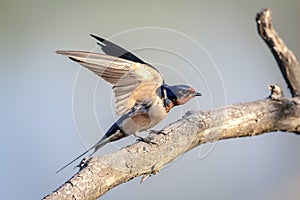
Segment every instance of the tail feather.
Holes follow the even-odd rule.
[[[58,173],[70,165],[93,149],[95,150],[89,155],[93,155],[95,152],[106,144],[110,142],[118,140],[126,136],[122,130],[120,129],[116,123],[114,123],[111,127],[106,133],[97,143],[81,154],[65,165],[56,172],[57,173]]]
[[[95,150],[89,155],[93,155],[96,151],[107,143],[110,142],[106,140],[109,139],[104,136],[101,140],[100,140],[94,145],[84,152],[75,158],[67,164],[58,170],[56,173],[58,173],[73,163],[80,158],[85,155],[90,151],[93,149]]]

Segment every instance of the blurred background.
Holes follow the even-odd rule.
[[[272,8],[274,26],[291,50],[297,55],[300,51],[299,1],[290,0],[286,1],[166,1],[137,2],[87,1],[12,1],[0,2],[0,23],[1,27],[0,48],[1,55],[0,80],[0,125],[1,131],[0,148],[2,155],[0,190],[3,199],[40,199],[58,187],[78,171],[73,168],[77,163],[55,175],[57,170],[96,142],[117,118],[114,112],[114,101],[110,85],[99,79],[95,75],[69,60],[55,53],[56,50],[81,50],[101,52],[96,43],[88,34],[92,33],[107,38],[133,52],[144,60],[156,66],[163,74],[167,82],[171,84],[180,83],[189,84],[203,93],[202,97],[193,100],[184,106],[173,110],[168,118],[154,129],[159,129],[178,119],[188,110],[198,110],[211,109],[230,104],[265,99],[269,94],[267,84],[278,83],[284,88],[285,95],[290,96],[289,92],[272,55],[257,33],[255,21],[255,14],[263,8]],[[255,137],[226,140],[196,148],[184,155],[142,184],[138,178],[112,189],[101,199],[212,199],[262,199],[266,200],[299,199],[300,175],[300,137],[290,133],[275,132]],[[108,145],[96,154],[100,155],[115,151],[134,142],[135,138],[131,136],[121,141]]]

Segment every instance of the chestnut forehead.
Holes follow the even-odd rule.
[[[190,87],[189,89],[188,87],[188,91],[192,92],[190,93],[195,93],[196,92],[195,89]]]

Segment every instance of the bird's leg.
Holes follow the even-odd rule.
[[[149,130],[149,136],[151,133],[156,134],[160,134],[167,135],[167,133],[166,133],[161,130],[157,131],[158,130]]]
[[[138,138],[137,141],[141,141],[146,143],[149,144],[153,144],[158,145],[158,144],[152,141],[151,140],[149,137],[144,138],[139,136],[135,136]]]

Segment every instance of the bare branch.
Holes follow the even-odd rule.
[[[241,137],[258,135],[263,133],[275,131],[286,131],[300,133],[300,102],[298,98],[277,100],[269,99],[248,103],[243,103],[209,111],[203,111],[187,115],[180,120],[172,124],[162,131],[167,134],[152,135],[150,139],[158,145],[139,142],[122,149],[119,151],[100,157],[91,158],[80,171],[60,188],[45,199],[60,199],[65,198],[70,199],[74,196],[77,199],[95,199],[105,193],[112,188],[120,184],[128,181],[138,176],[158,173],[162,167],[171,162],[182,154],[201,144],[218,140]]]
[[[259,135],[265,133],[276,131],[280,131],[293,132],[300,135],[300,69],[299,64],[294,55],[285,45],[273,28],[271,22],[271,10],[264,10],[257,14],[257,23],[259,33],[270,48],[277,62],[294,98],[284,98],[281,88],[277,85],[270,85],[271,95],[267,99],[258,101],[233,105],[213,110],[186,114],[183,118],[165,128],[162,132],[167,134],[151,135],[150,139],[156,144],[148,144],[141,142],[136,143],[113,153],[100,157],[94,157],[89,159],[85,159],[80,165],[80,171],[58,189],[43,199],[96,199],[101,196],[114,187],[139,176],[147,176],[152,174],[156,174],[167,164],[186,152],[204,143],[233,138]]]
[[[291,92],[293,97],[300,96],[300,66],[298,61],[292,51],[289,50],[283,40],[279,36],[273,27],[272,22],[271,9],[265,9],[258,13],[256,17],[258,32],[259,34],[269,47],[276,60],[284,78]]]

